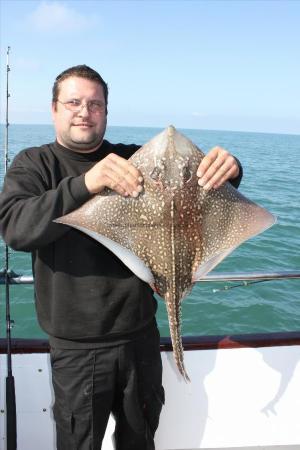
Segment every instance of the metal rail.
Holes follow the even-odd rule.
[[[218,282],[251,281],[269,281],[273,280],[294,279],[300,279],[300,271],[275,271],[271,272],[227,272],[211,273],[202,278],[199,282]],[[8,274],[9,284],[33,284],[34,280],[32,275],[25,275],[17,274],[12,271],[8,271],[7,276]],[[5,271],[0,271],[0,285],[5,284],[6,277],[5,276]]]

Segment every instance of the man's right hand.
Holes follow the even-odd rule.
[[[85,175],[85,183],[88,190],[92,194],[96,194],[101,192],[106,186],[123,196],[128,196],[137,197],[143,189],[142,183],[143,179],[141,172],[133,166],[131,162],[113,153],[111,153],[102,160],[95,164]]]

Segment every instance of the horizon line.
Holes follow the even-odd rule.
[[[282,132],[262,131],[258,131],[250,130],[252,131],[240,130],[219,129],[211,128],[201,128],[179,127],[175,127],[175,128],[183,130],[207,131],[223,132],[238,133],[247,133],[264,134],[281,135],[296,136],[300,136],[300,131],[299,133],[293,132],[292,133],[288,132]],[[113,127],[126,128],[137,128],[160,129],[164,129],[171,124],[164,126],[152,126],[130,125],[107,125],[107,128]],[[30,126],[50,126],[54,127],[53,123],[9,123],[9,126],[15,125]],[[0,121],[0,126],[5,126],[6,128],[6,123]]]

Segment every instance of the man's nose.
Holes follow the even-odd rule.
[[[82,103],[81,108],[78,113],[78,115],[82,117],[86,117],[90,115],[88,104],[83,104]]]

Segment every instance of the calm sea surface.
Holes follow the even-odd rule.
[[[244,170],[244,177],[239,189],[243,194],[266,208],[278,217],[277,223],[267,231],[243,244],[228,257],[216,268],[215,272],[300,270],[300,135],[286,135],[197,130],[180,130],[206,152],[214,145],[221,145],[229,150],[241,160]],[[238,283],[203,283],[195,285],[191,293],[183,302],[183,333],[187,335],[224,334],[277,331],[293,331],[300,330],[300,280],[288,280],[267,282],[215,292],[214,290],[237,284]],[[34,309],[33,286],[11,286],[11,315],[15,322],[12,332],[13,337],[45,337],[37,323]],[[11,158],[24,148],[54,141],[54,133],[51,125],[12,125],[9,129],[9,150]],[[142,144],[162,130],[153,128],[110,127],[105,137],[112,142],[135,143]],[[10,266],[16,273],[31,274],[30,255],[22,252],[10,252]],[[167,319],[164,303],[160,299],[159,304],[158,318],[161,334],[165,336],[169,334]],[[0,304],[1,336],[5,334],[5,309],[4,286],[0,286]],[[0,268],[4,266],[4,244],[0,241]],[[0,185],[2,185],[4,162],[1,154],[0,175]],[[1,143],[4,143],[4,126],[1,130]]]

